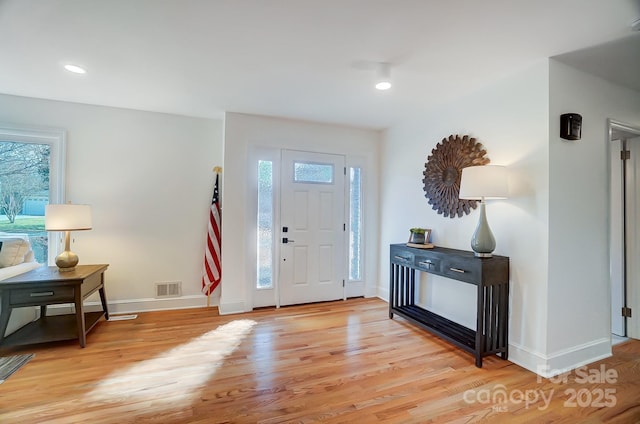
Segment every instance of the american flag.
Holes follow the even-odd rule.
[[[220,283],[221,279],[221,210],[219,200],[219,193],[218,184],[219,174],[216,174],[216,179],[209,216],[207,240],[207,244],[205,252],[203,276],[202,279],[202,292],[208,296],[211,294]]]

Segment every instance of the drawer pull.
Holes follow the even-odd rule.
[[[398,260],[405,261],[405,262],[410,260],[409,259],[401,256],[395,255],[394,258]]]
[[[53,296],[55,292],[51,291],[47,291],[49,292],[34,292],[30,293],[30,297],[40,297]]]
[[[433,265],[431,261],[425,261],[421,262],[418,262],[418,266],[419,265],[426,267],[431,267]]]
[[[460,269],[451,267],[450,270],[454,272],[460,273],[464,273],[467,271]]]

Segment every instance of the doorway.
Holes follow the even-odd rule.
[[[634,259],[640,256],[640,128],[609,120],[610,181],[610,263],[611,285],[611,331],[614,336],[640,338],[640,264]]]
[[[256,247],[248,252],[250,261],[256,264],[249,282],[252,307],[280,306],[341,299],[363,296],[365,287],[363,184],[364,169],[361,159],[339,154],[286,149],[254,147],[250,152],[250,179],[256,182],[248,197],[256,201],[250,203],[252,221],[247,246]]]

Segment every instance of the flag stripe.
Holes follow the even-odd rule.
[[[219,175],[216,175],[216,179],[212,201],[210,208],[207,237],[204,261],[202,284],[202,292],[208,296],[217,288],[221,280],[221,212],[219,200],[219,192],[218,185]]]

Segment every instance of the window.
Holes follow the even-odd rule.
[[[24,234],[28,235],[37,263],[49,264],[55,256],[55,252],[49,252],[50,239],[52,235],[44,231],[44,208],[47,203],[63,203],[64,171],[64,131],[45,131],[33,129],[7,127],[0,125],[0,232]]]
[[[302,162],[295,161],[294,164],[294,181],[298,183],[308,183],[331,184],[333,183],[334,168],[333,164]]]
[[[265,160],[258,160],[258,207],[257,230],[257,289],[269,289],[273,288],[273,231],[274,227],[273,200],[273,162]]]
[[[349,212],[349,280],[355,281],[362,280],[362,261],[361,257],[362,251],[362,236],[361,232],[362,224],[362,196],[361,173],[361,168],[357,167],[350,167],[349,196],[350,207]]]

